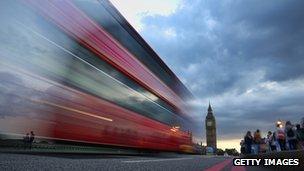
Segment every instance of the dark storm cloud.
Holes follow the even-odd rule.
[[[142,35],[197,97],[201,103],[207,103],[209,98],[213,102],[218,120],[220,137],[230,134],[239,135],[247,129],[254,129],[257,125],[265,129],[271,129],[275,120],[279,118],[297,121],[299,117],[304,116],[302,104],[304,100],[303,90],[304,70],[304,14],[303,9],[304,1],[285,1],[281,0],[271,1],[256,0],[252,1],[192,1],[184,1],[182,7],[170,16],[148,16],[143,18],[144,27],[141,32]],[[201,109],[206,111],[206,106]],[[202,111],[202,119],[205,111]]]

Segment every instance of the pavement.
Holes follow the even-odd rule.
[[[1,152],[0,155],[0,170],[73,170],[107,170],[111,171],[115,170],[128,171],[142,171],[140,170],[149,171],[205,171],[265,171],[269,170],[269,169],[258,167],[248,167],[232,166],[232,157],[191,155],[171,154],[166,154],[138,156],[109,155],[91,154],[57,154],[53,153],[47,154],[35,153],[28,154],[6,153]]]
[[[55,154],[59,153],[84,154],[107,154],[128,155],[135,155],[139,154],[139,151],[135,149],[120,148],[116,147],[115,148],[111,147],[101,146],[78,145],[77,145],[53,143],[43,143],[39,142],[39,143],[36,142],[32,144],[32,148],[30,150],[28,145],[25,149],[25,147],[24,143],[22,139],[17,139],[1,140],[0,138],[0,153],[16,153],[35,154],[39,153],[40,154]],[[140,153],[144,153],[143,151]]]

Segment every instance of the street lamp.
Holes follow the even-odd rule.
[[[276,126],[280,128],[284,127],[283,126],[283,124],[281,120],[279,120],[276,122]]]

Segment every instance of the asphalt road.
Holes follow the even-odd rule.
[[[0,153],[0,170],[72,170],[105,170],[138,171],[136,170],[153,171],[203,171],[203,170],[210,171],[231,171],[253,171],[257,170],[262,171],[267,169],[255,167],[250,168],[248,167],[236,167],[232,165],[232,158],[228,157],[207,156],[189,155],[178,155],[172,154],[152,156],[126,156],[96,155],[64,154],[22,154]]]

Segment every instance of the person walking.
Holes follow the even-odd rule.
[[[250,131],[247,131],[246,136],[245,134],[244,140],[245,146],[246,154],[251,154],[252,152],[253,137],[252,136]]]
[[[26,134],[23,138],[24,149],[28,148],[30,140],[30,138],[29,133],[26,133]]]
[[[32,147],[32,145],[34,141],[35,137],[35,135],[33,131],[31,131],[30,134],[29,140],[30,150]]]
[[[269,130],[267,136],[266,140],[266,144],[268,148],[267,149],[268,152],[274,151],[274,142],[273,133],[270,131]]]
[[[276,137],[275,130],[272,134],[271,139],[271,151],[279,151],[277,149],[279,148],[277,148],[278,144]]]
[[[285,131],[286,139],[289,145],[289,150],[296,150],[297,142],[296,132],[293,127],[293,126],[290,121],[287,121],[285,127]]]
[[[277,151],[284,151],[286,150],[286,146],[285,133],[281,126],[279,125],[277,125],[277,129],[275,135],[276,135],[275,137],[279,145],[279,148],[277,148]]]
[[[254,154],[258,154],[260,151],[260,145],[262,141],[261,134],[259,129],[258,128],[254,134],[253,141],[254,150]]]
[[[297,124],[296,127],[296,135],[298,143],[298,148],[296,149],[304,149],[304,127],[301,127],[300,124]]]

